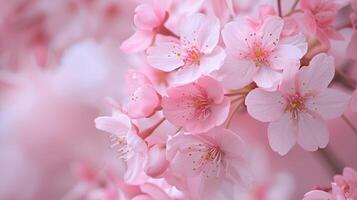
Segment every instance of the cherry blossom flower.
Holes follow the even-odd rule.
[[[303,16],[303,24],[306,28],[308,32],[317,37],[319,41],[328,46],[330,45],[329,39],[337,40],[341,40],[343,39],[342,35],[335,30],[333,26],[333,23],[336,17],[338,9],[338,6],[335,0],[301,0],[300,3],[301,8],[304,13]]]
[[[357,199],[357,173],[354,169],[347,167],[343,169],[343,175],[337,175],[334,177],[334,181],[331,185],[332,187],[328,189],[324,190],[313,190],[305,194],[303,200],[352,200]]]
[[[147,117],[153,114],[160,105],[160,100],[161,100],[159,95],[156,91],[150,80],[146,76],[146,75],[136,70],[128,70],[126,77],[126,89],[129,96],[126,103],[123,106],[123,111],[127,113],[129,117],[134,118],[138,118]]]
[[[125,163],[126,167],[124,176],[124,180],[128,183],[135,184],[141,183],[146,180],[146,176],[143,171],[143,167],[146,161],[147,153],[147,145],[138,135],[136,126],[132,124],[131,120],[128,116],[118,111],[114,110],[112,116],[107,116],[97,117],[95,120],[95,124],[97,129],[107,132],[111,134],[112,148],[117,148],[118,157]]]
[[[193,83],[169,88],[167,91],[168,96],[163,96],[162,103],[163,113],[167,120],[176,126],[181,127],[188,131],[196,133],[208,131],[210,129],[216,126],[223,124],[228,115],[230,106],[230,102],[228,98],[224,96],[223,89],[219,82],[212,78],[207,76],[205,76]]]
[[[329,137],[327,127],[324,121],[338,117],[343,114],[349,99],[349,96],[335,89],[326,88],[334,76],[335,71],[332,57],[325,54],[319,54],[312,59],[308,67],[304,67],[297,72],[296,79],[290,79],[281,86],[279,91],[271,92],[263,90],[259,88],[255,89],[248,94],[246,101],[248,112],[251,116],[260,121],[269,122],[268,133],[269,142],[272,149],[282,155],[284,155],[298,142],[305,150],[314,151],[318,149],[318,147],[323,148],[328,144]]]
[[[207,133],[194,135],[187,133],[179,133],[167,142],[167,157],[170,162],[170,168],[173,174],[177,176],[192,179],[199,178],[199,192],[201,196],[201,199],[215,199],[209,196],[220,191],[220,186],[230,183],[236,184],[242,182],[249,182],[251,178],[245,160],[244,144],[241,138],[235,133],[227,129],[221,128],[214,128]]]
[[[168,42],[162,42],[153,47],[150,47],[147,51],[148,56],[147,57],[149,64],[158,69],[167,72],[175,71],[174,74],[175,75],[174,82],[182,84],[191,82],[220,68],[224,62],[225,56],[224,50],[220,47],[216,46],[219,40],[220,25],[218,19],[213,17],[209,17],[198,13],[191,16],[188,16],[182,23],[180,27],[180,40],[174,39]]]
[[[235,89],[243,87],[253,81],[255,81],[258,86],[265,89],[275,90],[280,82],[283,74],[281,72],[293,62],[297,62],[306,53],[301,51],[298,47],[291,43],[284,43],[280,41],[280,37],[284,23],[283,19],[275,16],[269,16],[258,29],[255,29],[247,19],[241,17],[232,22],[226,24],[222,32],[223,40],[227,48],[228,57],[226,62],[230,69],[224,71],[226,77],[222,80],[224,85],[231,89]],[[238,76],[240,79],[236,80]]]
[[[128,53],[133,53],[145,50],[150,46],[154,38],[157,33],[162,33],[166,31],[163,26],[168,17],[167,10],[170,4],[170,0],[151,0],[147,2],[142,4],[138,5],[135,10],[134,23],[136,27],[136,32],[129,38],[122,43],[121,48],[124,51]]]

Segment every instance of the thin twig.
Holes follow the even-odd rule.
[[[320,149],[316,152],[318,156],[322,161],[326,163],[332,175],[336,174],[340,174],[342,171],[343,166],[334,154],[326,148],[327,149]]]
[[[344,115],[341,116],[341,117],[346,123],[353,131],[357,136],[357,129],[348,118]]]
[[[282,17],[282,11],[281,4],[281,0],[277,0],[278,10],[279,16]]]
[[[244,101],[243,101],[239,103],[231,112],[227,119],[226,123],[225,128],[229,128],[229,126],[232,120],[234,115],[239,109],[243,104]]]

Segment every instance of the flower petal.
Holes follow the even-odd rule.
[[[182,58],[183,54],[181,47],[176,43],[170,42],[166,42],[164,43],[160,43],[156,46],[148,48],[147,53],[147,59],[149,64],[153,67],[163,71],[168,72],[172,71],[184,65],[183,56]]]
[[[311,110],[318,113],[322,118],[326,120],[336,118],[342,115],[346,109],[350,96],[338,90],[334,89],[327,88],[322,92],[318,94],[312,98],[307,100],[306,102],[306,106]]]
[[[271,16],[267,19],[266,20],[261,29],[263,33],[262,43],[264,47],[265,48],[270,49],[274,49],[276,45],[280,38],[280,35],[282,31],[284,23],[283,19],[279,17],[275,16]]]
[[[328,55],[324,53],[323,53],[316,55],[310,62],[310,63],[308,67],[302,67],[298,73],[298,83],[302,94],[315,93],[318,91],[325,89],[332,80],[334,76],[335,72],[334,63],[333,57]]]
[[[143,51],[148,48],[151,44],[154,37],[154,33],[151,31],[137,30],[133,35],[122,43],[120,47],[121,50],[127,53],[134,53],[138,52]]]
[[[268,67],[263,66],[259,68],[259,69],[253,78],[253,79],[258,86],[267,90],[276,90],[278,86],[282,79],[282,74]]]
[[[275,121],[281,117],[286,107],[286,102],[284,98],[278,91],[272,92],[266,91],[258,88],[251,91],[247,96],[245,102],[249,114],[256,119],[260,121],[267,122]]]
[[[289,113],[285,113],[285,114],[281,116],[281,118],[276,121],[270,123],[268,127],[268,135],[269,143],[272,149],[277,152],[281,155],[283,155],[287,154],[290,150],[296,143],[296,127],[292,119],[291,118],[291,114]]]
[[[320,117],[305,113],[299,113],[298,124],[298,143],[306,150],[311,151],[315,151],[319,148],[325,148],[328,143],[329,139],[329,135],[327,127],[325,123]]]

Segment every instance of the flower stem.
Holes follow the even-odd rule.
[[[143,139],[145,139],[151,135],[165,120],[165,118],[162,118],[162,119],[152,126],[146,129],[141,132],[140,132],[139,136]]]
[[[341,117],[346,123],[353,131],[357,136],[357,129],[348,118],[344,115],[341,116]]]
[[[281,0],[277,0],[278,10],[279,16],[282,17],[282,11],[281,4]]]
[[[318,156],[320,159],[321,160],[326,163],[328,167],[331,172],[332,176],[334,174],[338,174],[342,172],[343,165],[342,165],[333,153],[326,148],[327,149],[320,149],[316,152]]]
[[[243,104],[244,101],[242,101],[233,109],[232,110],[230,114],[227,119],[225,127],[226,128],[228,129],[232,121],[234,114],[240,109]],[[238,100],[243,99],[239,97],[240,98],[235,99]]]

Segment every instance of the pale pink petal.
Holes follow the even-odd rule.
[[[201,52],[207,54],[207,53],[211,53],[216,46],[219,40],[220,30],[220,24],[219,20],[215,17],[211,17],[213,18],[207,18],[203,24],[201,26],[198,33],[197,44]]]
[[[218,81],[211,77],[207,76],[205,76],[198,80],[197,83],[199,85],[203,88],[205,88],[208,98],[213,100],[214,102],[218,104],[222,102],[224,97],[224,91],[222,85]]]
[[[354,169],[349,167],[345,167],[343,171],[343,176],[346,181],[350,183],[357,183],[357,173]]]
[[[126,85],[125,88],[128,94],[134,93],[136,89],[144,85],[150,85],[152,84],[148,77],[143,73],[137,70],[129,69],[125,77],[126,81]]]
[[[95,124],[97,129],[105,131],[109,133],[116,134],[125,134],[129,131],[131,127],[131,123],[129,118],[125,115],[123,114],[117,114],[116,117],[109,117],[105,116],[101,117],[97,117],[95,120]]]
[[[268,135],[269,143],[272,149],[277,152],[281,155],[283,155],[287,154],[296,143],[297,139],[297,133],[296,124],[294,124],[294,122],[291,118],[291,114],[288,112],[284,114],[278,120],[270,123],[268,127]]]
[[[180,36],[181,44],[186,45],[190,47],[192,45],[198,45],[197,41],[198,37],[198,34],[202,25],[203,24],[204,24],[206,18],[205,15],[204,15],[200,13],[197,13],[186,17],[182,22],[180,26]]]
[[[336,118],[342,115],[346,109],[350,98],[350,96],[338,90],[334,89],[327,88],[327,89],[307,100],[305,105],[311,110],[314,112],[318,113],[323,119],[327,120]]]
[[[235,20],[235,21],[227,23],[224,27],[222,31],[222,36],[225,46],[226,44],[227,49],[227,53],[234,56],[239,57],[240,53],[244,53],[248,51],[249,49],[248,42],[247,44],[246,37],[248,40],[250,34],[255,32],[251,26],[250,26],[245,18],[240,17]]]
[[[263,31],[263,36],[262,40],[263,46],[264,47],[268,49],[274,49],[276,45],[275,44],[279,41],[281,32],[282,32],[283,27],[284,23],[283,19],[275,16],[272,16],[267,19],[266,20],[261,29],[262,33]]]
[[[298,142],[303,149],[310,151],[315,151],[319,148],[325,148],[328,143],[329,139],[329,135],[327,127],[324,121],[320,117],[305,113],[299,113],[298,122]]]
[[[148,4],[142,4],[135,8],[135,10],[134,23],[137,28],[147,30],[151,30],[162,23],[161,19],[155,14],[153,6]]]
[[[263,66],[259,68],[259,69],[253,78],[254,81],[258,86],[267,90],[276,90],[278,86],[278,85],[282,79],[282,74],[268,67]]]
[[[294,63],[299,60],[302,56],[300,49],[296,48],[295,46],[289,45],[279,45],[277,49],[276,48],[272,54],[271,54],[269,59],[270,61],[270,66],[275,69],[279,70],[280,69],[284,69],[289,66],[293,61]]]
[[[132,200],[156,200],[151,197],[147,195],[141,194],[142,195],[138,195],[132,198]]]
[[[258,69],[250,60],[244,60],[238,59],[232,56],[228,56],[226,60],[225,59],[225,63],[218,72],[218,76],[225,88],[230,89],[239,89],[247,85],[252,82],[253,82],[253,78]]]
[[[213,72],[219,69],[223,64],[226,56],[224,50],[220,48],[216,48],[211,54],[206,55],[201,58],[199,63],[189,66],[185,66],[184,68],[180,68],[179,70],[174,73],[173,78],[174,78],[173,83],[176,84],[186,84],[194,81],[198,79],[203,76],[208,75]]]
[[[286,107],[286,102],[284,98],[278,91],[272,92],[266,91],[262,89],[258,88],[253,90],[248,94],[246,98],[245,103],[247,106],[247,110],[250,115],[256,119],[260,121],[267,122],[275,121],[281,117]]]
[[[280,44],[283,45],[290,45],[294,46],[299,49],[301,54],[300,53],[299,58],[303,57],[306,53],[308,48],[308,45],[306,41],[305,35],[301,33],[295,35],[287,37],[283,37],[280,41]]]
[[[151,44],[154,36],[154,32],[150,31],[137,30],[133,35],[122,43],[120,47],[121,50],[127,53],[134,53],[138,52],[143,51],[148,48]]]
[[[309,66],[301,68],[298,74],[298,79],[300,87],[301,93],[303,94],[314,93],[321,90],[325,89],[333,79],[335,72],[334,64],[334,60],[332,56],[329,56],[323,53],[316,55],[310,62]]]
[[[303,200],[328,200],[333,199],[333,197],[330,193],[323,191],[318,190],[315,190],[311,191],[305,194]]]
[[[213,128],[215,129],[210,130],[208,134],[212,135],[218,143],[218,145],[225,154],[225,158],[228,159],[234,159],[243,160],[245,151],[244,153],[245,146],[244,142],[240,136],[232,131],[228,129],[218,128]]]
[[[182,49],[181,48],[177,43],[159,43],[157,46],[151,47],[147,50],[147,59],[149,64],[153,67],[163,71],[168,72],[172,71],[184,65]]]
[[[155,200],[171,200],[171,199],[162,189],[155,185],[150,183],[147,183],[140,185],[140,190],[144,193],[149,194],[152,199]]]
[[[155,145],[151,147],[148,152],[148,157],[147,162],[144,169],[146,173],[147,174],[152,177],[156,177],[164,173],[166,170],[169,164],[169,163],[166,159],[166,149],[163,147],[159,145]]]
[[[160,98],[156,91],[153,87],[148,85],[144,85],[144,86],[138,88],[130,97],[130,99],[128,103],[123,106],[123,110],[127,113],[129,117],[134,118],[140,118],[149,116],[159,107],[160,103]]]

